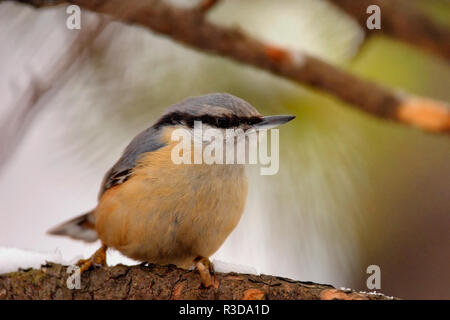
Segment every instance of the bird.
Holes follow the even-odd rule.
[[[51,235],[65,236],[87,242],[101,241],[101,246],[90,258],[78,261],[81,273],[93,267],[106,265],[106,252],[108,248],[117,250],[127,257],[138,261],[163,265],[172,264],[185,269],[194,267],[200,274],[201,286],[210,287],[213,283],[214,267],[208,258],[218,250],[228,236],[237,225],[245,208],[248,187],[248,183],[244,164],[174,164],[171,157],[175,143],[170,137],[177,128],[192,133],[196,120],[211,128],[222,130],[233,128],[244,131],[275,128],[293,119],[294,115],[263,116],[249,103],[242,99],[227,93],[212,93],[205,95],[190,97],[169,107],[154,124],[134,137],[125,149],[119,159],[105,175],[98,196],[97,206],[92,210],[50,229],[47,233]]]

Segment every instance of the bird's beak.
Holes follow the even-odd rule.
[[[297,116],[291,115],[278,115],[274,116],[266,116],[262,117],[262,121],[253,125],[253,128],[258,129],[256,130],[263,129],[270,129],[278,127],[294,119]]]

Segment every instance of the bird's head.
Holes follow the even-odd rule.
[[[155,127],[160,128],[170,126],[181,126],[187,129],[193,129],[196,120],[208,128],[221,129],[241,129],[245,132],[251,129],[272,129],[286,123],[295,118],[293,115],[286,115],[264,116],[257,111],[256,108],[244,100],[230,94],[222,93],[216,93],[207,95],[192,97],[188,98],[170,107],[155,124]]]

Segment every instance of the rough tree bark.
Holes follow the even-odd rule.
[[[67,280],[70,275],[67,271],[67,266],[49,263],[39,269],[31,269],[0,275],[0,299],[63,299],[67,300],[84,299],[90,300],[113,299],[171,299],[210,300],[214,299],[241,300],[287,299],[292,300],[330,300],[334,299],[343,300],[389,300],[394,298],[379,294],[355,292],[349,289],[341,290],[328,285],[297,281],[274,276],[230,273],[216,273],[215,285],[211,288],[206,289],[200,287],[200,277],[196,272],[180,269],[175,266],[144,265],[130,266],[119,265],[111,267],[96,268],[81,274],[81,289],[68,289]]]

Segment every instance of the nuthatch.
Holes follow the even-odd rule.
[[[200,273],[203,285],[208,288],[212,283],[210,273],[212,266],[208,259],[222,244],[237,224],[244,209],[247,193],[247,179],[243,164],[211,164],[177,165],[171,161],[171,151],[175,143],[171,139],[171,133],[177,128],[192,130],[193,122],[197,120],[214,128],[240,128],[244,130],[275,127],[292,120],[295,116],[263,116],[251,105],[245,101],[229,94],[216,93],[186,99],[169,107],[156,123],[136,136],[126,148],[120,158],[104,177],[99,194],[97,208],[50,230],[48,234],[68,236],[72,238],[92,242],[100,238],[103,246],[89,259],[80,261],[81,271],[87,270],[93,265],[106,265],[106,251],[108,247],[116,249],[126,256],[139,261],[163,264],[173,264],[186,269],[195,264]]]

